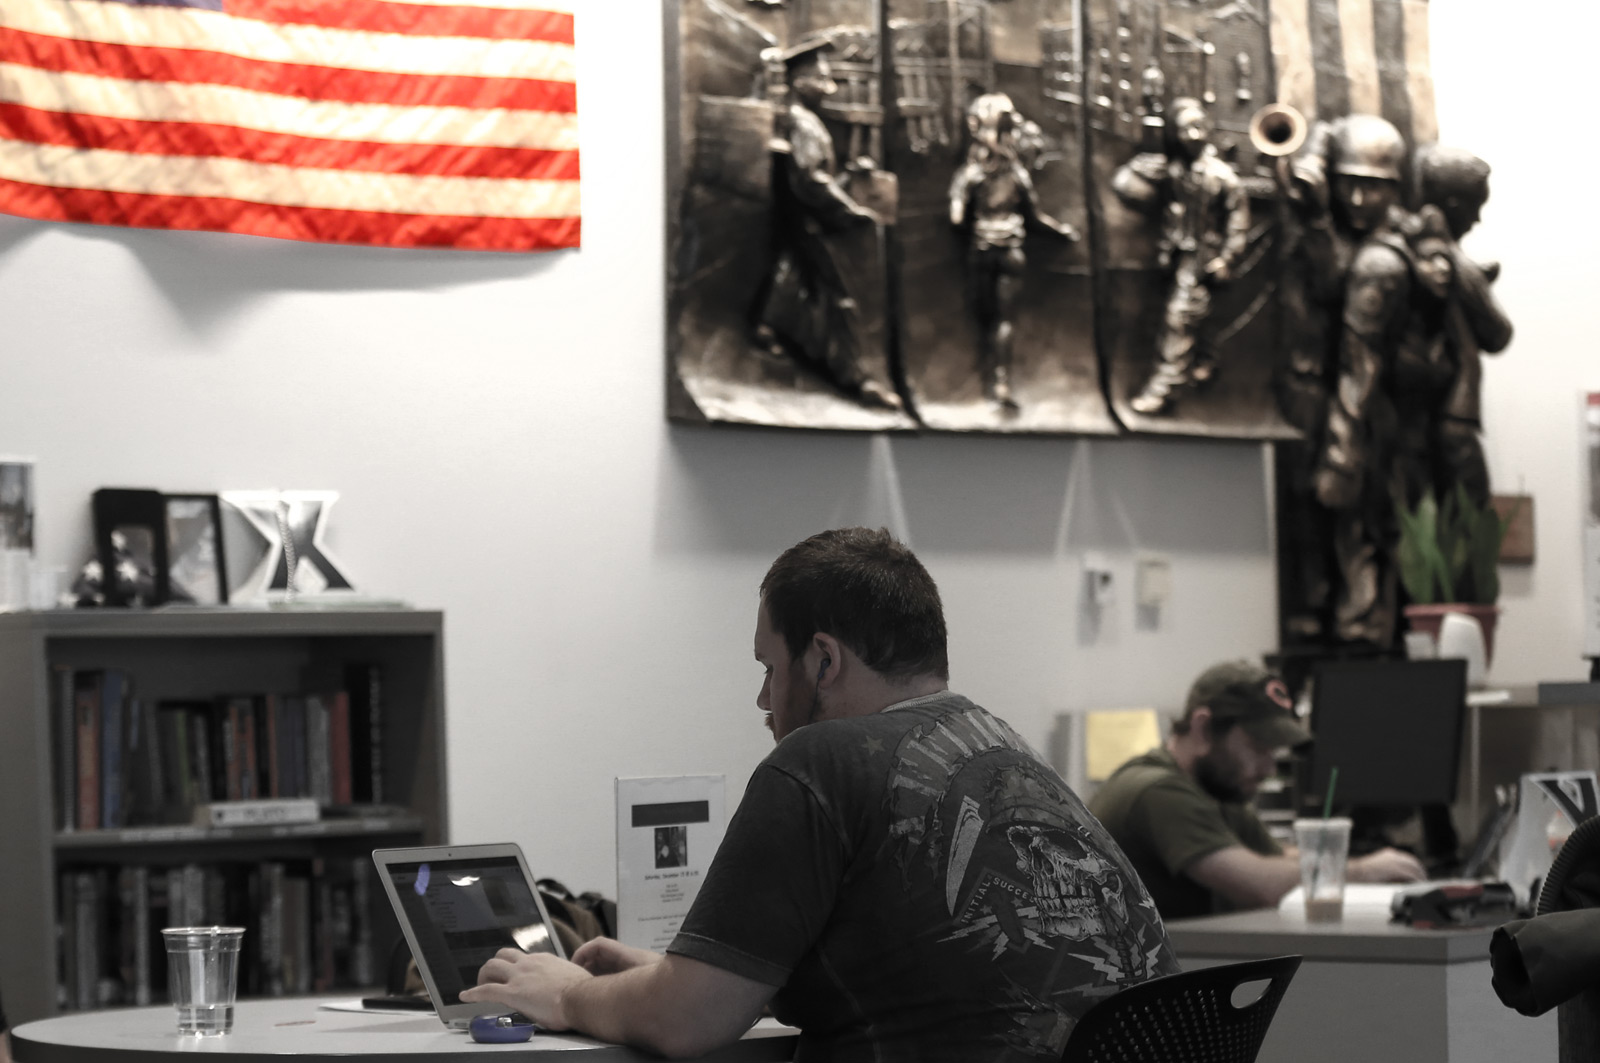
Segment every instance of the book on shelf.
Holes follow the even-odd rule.
[[[344,686],[348,694],[350,707],[352,799],[358,802],[381,803],[385,801],[384,780],[384,714],[382,672],[377,664],[352,662],[345,666]]]
[[[73,682],[76,750],[77,758],[77,826],[84,831],[99,828],[101,805],[99,787],[100,762],[99,747],[100,723],[100,676],[96,671],[76,673]]]
[[[53,665],[51,672],[51,727],[56,759],[54,766],[55,775],[56,829],[60,831],[73,831],[78,827],[77,801],[76,744],[76,728],[74,694],[74,675],[72,669],[61,665]]]
[[[192,822],[197,826],[222,827],[311,823],[321,820],[321,808],[316,800],[309,798],[263,798],[250,800],[236,800],[206,803],[196,806]]]
[[[100,796],[101,808],[99,826],[105,829],[116,829],[124,825],[123,808],[123,751],[126,746],[125,714],[127,689],[123,673],[113,668],[101,671],[100,710],[101,727],[100,746]]]

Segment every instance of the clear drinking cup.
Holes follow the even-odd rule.
[[[1301,884],[1305,894],[1305,914],[1309,922],[1337,921],[1342,918],[1344,892],[1351,827],[1351,820],[1343,816],[1323,819],[1296,819],[1293,825],[1295,839],[1299,852]]]
[[[168,956],[169,994],[176,1008],[179,1034],[210,1036],[226,1034],[232,1029],[237,985],[238,958],[244,928],[211,926],[171,928],[162,930]]]

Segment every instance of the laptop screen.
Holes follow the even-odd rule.
[[[561,955],[517,858],[510,856],[481,857],[387,864],[385,869],[415,935],[421,955],[416,957],[432,974],[441,1007],[460,1003],[459,992],[477,984],[479,969],[503,947]]]

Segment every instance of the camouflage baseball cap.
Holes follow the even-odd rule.
[[[1186,703],[1185,714],[1200,706],[1209,707],[1215,719],[1233,719],[1260,746],[1273,748],[1298,746],[1311,740],[1311,735],[1295,716],[1288,690],[1282,679],[1270,672],[1247,661],[1239,660],[1212,665],[1191,686]]]

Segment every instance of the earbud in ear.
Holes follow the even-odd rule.
[[[818,683],[824,677],[828,668],[832,663],[830,657],[824,657],[821,662],[817,676]]]

